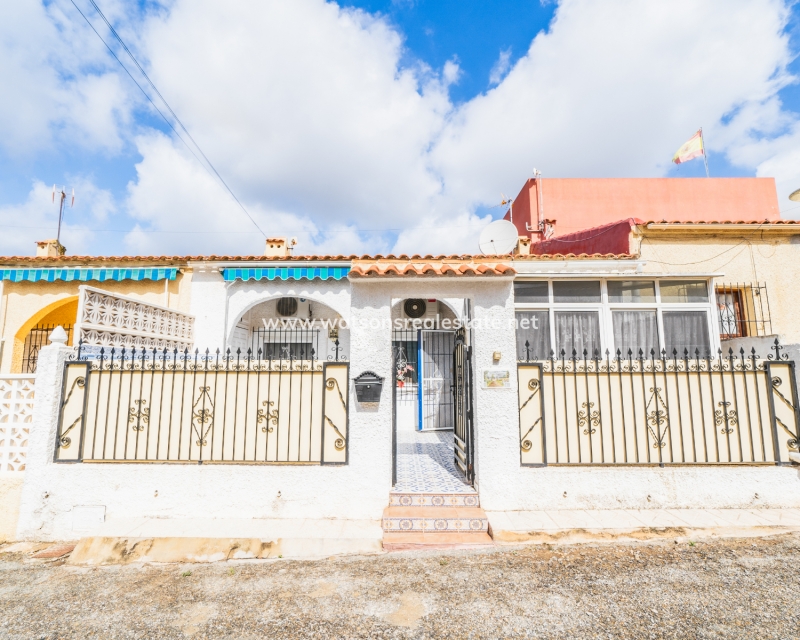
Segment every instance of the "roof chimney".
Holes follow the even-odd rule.
[[[36,257],[56,257],[65,255],[66,249],[57,239],[49,239],[42,241],[37,241]]]
[[[524,236],[519,236],[517,245],[514,254],[524,256],[530,255],[531,238]]]
[[[264,252],[265,257],[286,257],[290,255],[293,248],[297,243],[296,238],[288,239],[285,237],[266,238],[265,254]]]

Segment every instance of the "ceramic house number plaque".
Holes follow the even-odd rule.
[[[483,388],[490,389],[507,389],[511,387],[510,380],[510,372],[508,369],[496,368],[488,368],[483,370],[482,383]]]

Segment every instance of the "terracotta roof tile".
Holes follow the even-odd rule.
[[[698,226],[711,225],[728,225],[732,224],[741,225],[753,225],[757,226],[768,225],[796,225],[800,224],[800,220],[773,220],[765,219],[763,220],[720,220],[696,221],[650,220],[641,224],[647,225],[654,224],[677,225],[694,225]]]
[[[593,254],[583,253],[578,254],[572,253],[552,253],[548,254],[523,256],[518,255],[513,257],[513,261],[529,261],[527,260],[538,261],[576,259],[609,260],[616,260],[633,259],[637,256],[627,253],[591,253]]]
[[[4,264],[17,263],[29,263],[63,265],[81,264],[146,262],[151,263],[225,262],[281,262],[304,261],[338,261],[373,260],[455,260],[474,259],[476,256],[466,254],[462,255],[416,255],[410,256],[405,254],[371,255],[342,254],[334,255],[301,255],[279,256],[247,255],[212,255],[156,256],[85,256],[69,255],[53,257],[21,256],[0,256],[0,263]]]
[[[456,256],[435,258],[431,256],[418,257],[392,257],[376,259],[359,259],[354,261],[350,270],[350,277],[354,279],[363,278],[392,277],[432,277],[491,276],[514,275],[516,272],[510,264],[510,256],[502,261],[494,257],[482,256],[478,257]]]
[[[444,271],[450,273],[461,267],[456,265],[487,263],[512,263],[519,260],[610,259],[623,259],[633,257],[627,254],[555,254],[522,256],[509,254],[492,256],[480,255],[411,255],[402,254],[374,255],[296,255],[283,257],[210,255],[168,256],[69,256],[47,257],[25,256],[0,256],[0,264],[4,267],[23,267],[29,265],[33,267],[104,266],[115,266],[143,264],[158,265],[187,265],[192,262],[271,263],[300,262],[349,262],[353,264],[377,263],[395,264],[396,271],[401,264],[436,265],[435,269],[441,269],[443,264],[449,263],[449,268]],[[796,221],[780,221],[785,224],[796,224]]]

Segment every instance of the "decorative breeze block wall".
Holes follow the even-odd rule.
[[[34,376],[29,376],[0,377],[0,472],[13,471],[25,471],[25,466],[27,449],[33,415],[34,395]]]
[[[193,348],[194,317],[167,308],[82,285],[79,302],[78,321],[75,330],[75,341],[80,340],[86,345],[119,349],[123,347],[127,349],[134,347],[139,348],[177,350],[181,350]]]

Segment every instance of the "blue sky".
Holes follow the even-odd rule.
[[[450,95],[455,102],[463,102],[489,89],[489,77],[502,51],[510,51],[511,64],[527,51],[534,36],[547,28],[555,12],[556,3],[542,3],[538,0],[497,0],[493,2],[445,0],[425,0],[352,2],[347,5],[387,16],[404,36],[411,57],[422,60],[433,67],[442,67],[448,60],[456,59],[463,70],[458,83],[451,88]]]
[[[481,226],[501,214],[500,193],[514,195],[536,165],[546,176],[703,176],[701,160],[677,167],[668,162],[677,147],[703,125],[712,176],[775,176],[784,214],[800,217],[786,195],[800,184],[799,8],[781,0],[677,0],[666,10],[663,2],[610,0],[600,5],[589,0],[465,2],[422,0],[366,1],[339,5],[321,0],[265,1],[172,0],[142,3],[96,0],[254,219],[269,234],[297,235],[302,252],[470,251]],[[8,89],[0,99],[0,254],[31,254],[34,240],[53,234],[56,212],[48,197],[53,182],[77,188],[76,207],[67,212],[64,240],[71,253],[258,253],[263,237],[217,181],[185,150],[67,0],[23,4],[0,28],[0,78]],[[114,42],[87,0],[75,0],[106,40]]]

